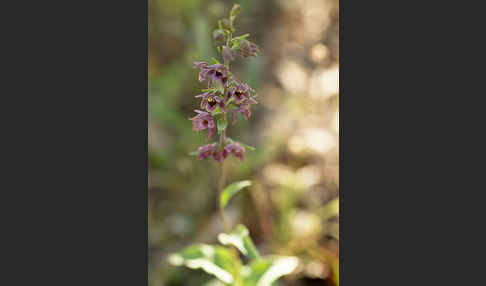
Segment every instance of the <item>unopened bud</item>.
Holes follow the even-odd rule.
[[[239,13],[240,15],[241,10],[241,6],[237,4],[234,4],[230,12],[230,17],[234,19]]]
[[[221,25],[223,29],[225,29],[230,30],[231,28],[231,24],[230,20],[229,20],[225,18],[223,19],[221,19]]]
[[[241,57],[246,58],[253,56],[257,56],[260,51],[259,47],[254,43],[247,40],[243,40],[239,42],[238,51]]]
[[[226,46],[223,46],[222,49],[222,54],[223,58],[226,62],[234,59],[234,51],[230,48]]]
[[[214,41],[223,41],[225,37],[225,34],[223,30],[221,29],[217,29],[213,31],[213,37]]]

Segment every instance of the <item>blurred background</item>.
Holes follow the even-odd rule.
[[[205,132],[197,134],[188,118],[194,116],[193,110],[199,106],[199,101],[194,98],[205,85],[197,80],[198,71],[192,68],[192,61],[207,60],[218,56],[211,37],[219,19],[227,16],[234,3],[241,4],[242,12],[236,20],[236,35],[251,33],[249,39],[259,45],[262,51],[258,57],[247,60],[238,59],[231,64],[235,78],[246,82],[258,92],[259,104],[252,107],[252,116],[248,122],[240,117],[237,125],[230,125],[227,133],[230,137],[255,147],[256,151],[246,151],[246,161],[241,162],[231,157],[227,161],[227,184],[239,180],[252,180],[253,184],[249,189],[239,193],[228,205],[226,212],[233,224],[242,223],[249,227],[251,236],[262,254],[296,255],[302,260],[294,273],[279,280],[277,285],[338,285],[338,265],[339,113],[339,73],[338,0],[244,0],[234,1],[208,0],[149,0],[149,113],[148,117],[149,147],[149,286],[179,285],[202,285],[212,278],[204,272],[168,265],[167,255],[195,242],[217,244],[216,237],[223,229],[217,205],[218,165],[214,160],[199,161],[187,154],[205,143]]]

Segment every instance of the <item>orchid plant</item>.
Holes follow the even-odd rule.
[[[232,229],[224,213],[224,209],[231,198],[241,190],[251,185],[251,181],[239,181],[224,187],[225,181],[224,161],[230,155],[243,160],[246,150],[254,150],[254,148],[226,136],[229,115],[232,124],[236,124],[240,112],[247,121],[251,115],[251,106],[257,103],[255,91],[245,83],[235,79],[230,70],[230,63],[238,56],[242,58],[254,57],[258,55],[260,50],[256,44],[248,40],[249,34],[233,37],[235,20],[241,11],[241,7],[235,3],[229,14],[229,18],[219,20],[217,29],[213,31],[213,39],[222,58],[223,64],[213,58],[213,63],[201,62],[195,62],[193,66],[199,70],[199,82],[207,81],[207,88],[202,90],[202,94],[196,96],[200,101],[200,109],[194,110],[197,114],[191,119],[194,131],[207,130],[207,141],[217,132],[220,140],[200,147],[189,155],[196,155],[198,160],[206,159],[211,157],[219,163],[220,172],[219,185],[219,209],[224,224],[225,232],[218,235],[218,240],[222,245],[195,244],[187,247],[178,253],[169,255],[169,262],[174,265],[203,270],[217,278],[206,285],[268,286],[282,276],[293,272],[298,263],[298,259],[294,257],[272,255],[268,256],[261,256],[251,239],[247,228],[241,224]],[[238,251],[250,261],[245,266],[240,258]]]

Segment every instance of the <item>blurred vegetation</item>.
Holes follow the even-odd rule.
[[[249,189],[235,197],[226,212],[233,225],[241,223],[247,226],[260,253],[299,257],[299,265],[293,274],[279,280],[277,285],[337,285],[338,269],[338,190],[339,186],[338,89],[339,83],[338,0],[243,0],[235,2],[242,6],[243,12],[236,23],[238,30],[251,33],[250,39],[262,47],[262,55],[249,61],[236,61],[232,69],[236,77],[248,83],[259,95],[259,104],[253,107],[251,119],[229,127],[229,135],[258,149],[246,152],[246,161],[240,162],[232,158],[227,160],[228,183],[245,179],[253,181]],[[217,244],[217,234],[224,230],[219,216],[217,195],[218,173],[217,163],[213,160],[199,161],[187,154],[206,142],[204,136],[193,131],[189,120],[198,104],[194,98],[202,86],[197,80],[197,70],[192,68],[192,62],[217,56],[211,40],[211,33],[219,19],[228,13],[234,1],[198,0],[149,0],[149,247],[149,282],[151,286],[174,285],[204,285],[213,279],[206,272],[171,266],[168,262],[168,255],[194,243]]]

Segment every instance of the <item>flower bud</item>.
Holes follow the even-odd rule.
[[[223,46],[222,49],[222,56],[225,61],[225,62],[230,61],[232,61],[234,58],[234,51],[230,48],[226,46]]]
[[[221,29],[217,29],[213,31],[213,40],[218,42],[223,41],[224,41],[225,35],[224,31]]]
[[[241,6],[237,4],[234,4],[230,12],[230,19],[233,20],[235,19],[237,15],[241,13]]]
[[[254,43],[247,40],[242,40],[239,42],[238,51],[239,55],[243,57],[243,58],[247,58],[253,56],[257,56],[260,51],[258,46]]]
[[[223,19],[221,19],[221,27],[224,29],[230,30],[231,29],[231,25],[230,20],[229,20],[225,18]]]

